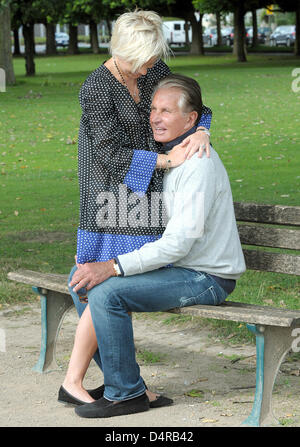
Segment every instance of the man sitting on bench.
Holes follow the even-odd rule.
[[[60,390],[60,400],[74,400],[78,405],[74,410],[79,416],[89,418],[102,418],[146,411],[152,406],[146,394],[146,388],[136,361],[132,323],[130,312],[152,312],[163,311],[178,307],[197,305],[220,305],[234,289],[236,281],[245,270],[245,263],[237,229],[230,185],[226,171],[216,152],[211,148],[210,158],[194,156],[176,168],[172,169],[165,174],[163,199],[167,212],[167,222],[166,229],[161,238],[129,253],[121,255],[115,260],[77,265],[69,285],[75,302],[77,290],[87,285],[88,303],[82,315],[77,329],[74,346],[66,378]],[[200,86],[195,80],[179,75],[171,75],[161,81],[154,92],[150,118],[150,122],[155,139],[163,144],[166,153],[195,130],[195,123],[199,121],[202,105]],[[82,386],[82,379],[98,347],[105,381],[97,401]]]

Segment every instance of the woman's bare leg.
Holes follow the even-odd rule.
[[[62,386],[74,397],[85,402],[93,402],[94,400],[83,387],[83,380],[89,365],[97,349],[97,341],[89,306],[87,305],[79,321],[76,331],[74,344],[67,372],[65,379]]]
[[[87,305],[79,321],[76,331],[74,344],[67,372],[66,376],[63,383],[63,387],[74,397],[85,402],[93,402],[94,400],[88,393],[83,386],[83,382],[86,372],[98,346],[89,306]],[[146,390],[149,401],[155,400],[158,396],[157,394],[150,391],[151,390]]]

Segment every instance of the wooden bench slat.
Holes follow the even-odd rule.
[[[14,281],[19,282],[33,286],[51,290],[58,292],[70,294],[67,285],[68,275],[58,274],[44,273],[36,272],[29,270],[20,270],[17,272],[8,272],[8,278]]]
[[[285,327],[290,327],[300,323],[300,311],[269,307],[270,306],[260,306],[241,303],[236,302],[226,301],[226,303],[218,306],[202,305],[198,305],[187,307],[172,309],[168,312],[180,314],[187,314],[202,317],[215,319],[226,320],[256,324]]]
[[[283,253],[279,253],[269,252],[254,250],[243,249],[246,265],[248,269],[278,273],[283,273],[300,276],[300,256],[296,256]]]
[[[172,309],[167,312],[193,315],[208,318],[221,319],[256,324],[271,325],[285,327],[289,327],[300,321],[300,310],[296,311],[278,308],[274,308],[267,306],[261,306],[227,301],[224,305],[216,306],[203,305],[199,306],[193,306],[177,309]],[[8,275],[9,279],[42,288],[69,294],[67,283],[68,275],[40,273],[27,270],[23,270],[18,272],[10,272]]]
[[[254,245],[258,246],[282,248],[294,250],[300,250],[300,230],[293,230],[285,228],[279,228],[265,227],[254,225],[238,225],[238,229],[240,238],[242,244]]]
[[[300,226],[300,206],[269,205],[265,205],[261,204],[251,203],[234,202],[235,215],[237,220],[243,221],[265,223],[287,225],[291,225]]]

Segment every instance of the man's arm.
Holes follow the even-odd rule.
[[[167,213],[170,218],[163,234],[159,240],[146,244],[139,249],[129,253],[118,256],[118,260],[125,276],[143,273],[149,271],[171,264],[185,257],[189,252],[196,239],[202,237],[207,216],[214,201],[215,193],[215,183],[214,166],[211,159],[204,159],[198,162],[198,167],[194,166],[192,173],[189,169],[184,170],[178,186],[178,190],[171,194],[165,193],[165,202],[167,206]],[[195,159],[189,163],[195,163]]]

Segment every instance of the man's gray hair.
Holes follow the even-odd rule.
[[[174,88],[179,89],[182,93],[178,104],[180,108],[183,113],[187,113],[193,111],[197,111],[198,115],[197,121],[199,121],[202,113],[202,99],[201,90],[199,85],[197,81],[189,77],[179,74],[173,74],[164,78],[155,86],[152,98],[159,89],[166,88]]]

